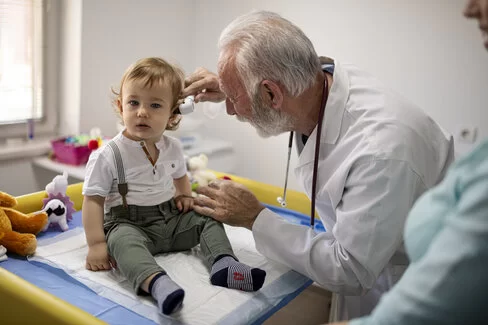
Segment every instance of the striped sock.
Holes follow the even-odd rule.
[[[179,309],[182,304],[184,296],[184,290],[173,281],[169,276],[164,273],[160,273],[151,280],[149,287],[150,293],[157,302],[158,308],[159,311],[166,315],[168,315]]]
[[[235,260],[232,256],[226,256],[216,260],[212,266],[211,275],[211,283],[215,285],[245,291],[258,291],[262,286],[266,276],[266,272],[258,268],[252,268]]]

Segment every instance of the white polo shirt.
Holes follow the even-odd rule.
[[[163,135],[156,145],[160,152],[154,168],[144,152],[140,141],[135,141],[127,138],[121,132],[112,139],[118,145],[123,162],[126,181],[128,185],[127,203],[131,205],[148,206],[157,205],[174,197],[175,191],[173,180],[183,177],[187,171],[183,152],[180,142],[172,137]],[[105,212],[110,212],[110,208],[122,204],[122,198],[118,191],[117,171],[114,156],[109,146],[105,144],[91,154],[86,167],[86,173],[82,193],[86,196],[92,196],[96,195],[105,197]]]

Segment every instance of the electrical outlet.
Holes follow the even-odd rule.
[[[475,143],[475,142],[477,138],[477,127],[461,126],[463,127],[459,127],[459,128],[456,135],[456,140],[462,143],[471,144]]]

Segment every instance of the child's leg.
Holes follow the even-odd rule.
[[[168,315],[175,311],[179,309],[182,304],[184,297],[185,293],[183,289],[179,286],[165,273],[158,273],[149,277],[146,281],[148,289],[147,292],[151,293],[152,297],[157,301],[159,310],[164,314]]]
[[[235,256],[222,224],[211,218],[202,216],[192,211],[178,217],[178,223],[175,230],[172,246],[172,250],[184,250],[189,249],[195,246],[199,243],[203,253],[209,264],[212,265],[211,274],[211,283],[219,286],[248,291],[255,291],[261,288],[265,279],[266,271],[256,268],[252,268],[239,262]]]
[[[211,273],[211,283],[215,285],[245,291],[256,291],[260,289],[264,283],[266,275],[264,270],[257,268],[253,268],[240,262],[232,256],[228,256],[222,255],[213,263]]]
[[[156,251],[156,249],[152,242],[143,231],[131,224],[121,223],[116,226],[110,232],[107,239],[107,243],[110,255],[116,260],[118,269],[124,274],[132,285],[136,293],[140,294],[144,291],[151,294],[157,301],[159,310],[165,314],[169,314],[175,310],[182,303],[184,296],[184,291],[166,275],[165,271],[157,264],[153,256]]]

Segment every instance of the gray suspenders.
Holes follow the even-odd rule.
[[[126,196],[128,192],[128,185],[125,178],[125,172],[123,164],[122,155],[121,157],[120,151],[116,143],[112,140],[108,142],[108,144],[114,157],[115,162],[117,171],[118,191],[122,197],[123,205],[124,207],[128,207],[126,199]]]

